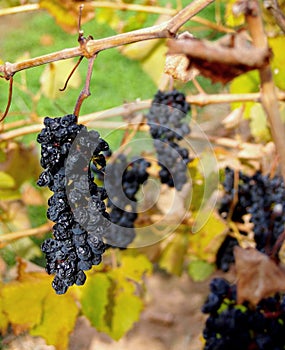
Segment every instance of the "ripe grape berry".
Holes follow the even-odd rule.
[[[205,340],[204,350],[242,350],[249,350],[253,349],[258,350],[285,350],[284,338],[285,326],[285,298],[283,294],[277,292],[274,296],[262,299],[255,308],[246,302],[242,304],[237,304],[236,297],[236,285],[232,285],[224,279],[220,278],[214,278],[210,284],[210,292],[205,303],[202,308],[202,312],[209,314],[203,332],[203,336]]]
[[[166,184],[170,187],[174,187],[178,190],[181,190],[183,186],[187,181],[186,170],[187,172],[187,165],[190,161],[188,150],[179,146],[177,142],[183,139],[183,137],[190,133],[190,129],[187,123],[182,122],[182,120],[190,110],[190,105],[186,102],[184,94],[175,90],[167,92],[158,91],[154,97],[149,111],[146,116],[148,124],[150,128],[150,133],[154,141],[154,146],[157,153],[158,163],[161,168],[159,174],[161,182]]]
[[[256,248],[263,253],[270,254],[278,239],[284,230],[285,218],[284,214],[285,206],[285,189],[283,180],[281,176],[275,176],[271,178],[269,175],[262,175],[259,171],[251,176],[246,175],[241,172],[238,173],[238,184],[236,190],[234,187],[234,170],[230,168],[225,168],[225,178],[223,184],[225,192],[220,204],[219,212],[222,217],[227,218],[231,207],[233,207],[231,220],[235,222],[244,223],[243,215],[250,214],[250,220],[253,224],[254,239],[256,243]],[[233,253],[233,248],[237,243],[236,239],[228,236],[218,252],[216,262],[218,267],[225,271],[227,271],[231,263],[234,262]],[[237,190],[237,200],[234,204],[235,192]],[[275,253],[278,260],[278,248]]]
[[[44,126],[36,140],[41,144],[41,164],[44,169],[37,182],[39,186],[47,186],[54,194],[49,198],[47,216],[51,221],[55,222],[53,229],[53,238],[49,238],[44,241],[41,248],[46,256],[46,272],[55,275],[52,285],[57,294],[64,294],[71,285],[84,285],[86,278],[84,271],[101,262],[102,256],[106,248],[103,238],[104,231],[108,228],[109,223],[104,201],[107,196],[104,190],[94,183],[89,166],[91,149],[94,157],[101,157],[103,151],[108,150],[108,145],[95,130],[88,132],[85,126],[77,124],[75,115],[66,115],[59,118],[53,118],[45,117]],[[77,137],[77,152],[68,157],[72,145]],[[82,206],[76,206],[79,202]]]
[[[109,208],[109,212],[111,224],[105,232],[104,237],[109,247],[117,247],[123,249],[127,247],[132,242],[135,237],[135,232],[134,223],[138,215],[137,212],[137,202],[136,195],[142,185],[148,178],[147,168],[151,165],[143,158],[134,158],[129,162],[124,154],[118,154],[114,161],[108,163],[105,169],[104,173],[96,168],[94,172],[104,181],[105,187],[108,193],[107,207]]]

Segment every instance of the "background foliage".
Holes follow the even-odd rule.
[[[216,254],[228,231],[228,224],[215,211],[207,213],[208,220],[195,234],[191,234],[195,217],[200,210],[206,182],[216,175],[222,180],[223,172],[217,173],[227,164],[258,169],[266,157],[265,153],[257,150],[270,144],[271,136],[264,112],[259,103],[251,101],[245,104],[241,102],[214,108],[193,106],[193,119],[207,131],[207,124],[213,131],[222,118],[237,108],[242,107],[242,118],[234,119],[235,127],[218,131],[214,137],[225,136],[233,140],[242,140],[244,144],[243,155],[239,157],[239,151],[215,146],[214,155],[218,160],[217,168],[212,171],[207,159],[213,155],[203,145],[199,147],[199,158],[205,160],[203,164],[209,164],[208,169],[201,169],[201,161],[194,160],[189,166],[192,183],[192,199],[189,212],[189,220],[184,221],[170,237],[150,248],[107,252],[103,263],[88,274],[87,283],[82,287],[74,287],[64,296],[56,296],[51,287],[51,278],[44,271],[44,261],[39,246],[50,230],[39,231],[15,240],[1,239],[1,252],[0,330],[2,335],[9,333],[20,334],[27,331],[34,336],[40,336],[60,350],[68,349],[69,336],[79,315],[85,315],[96,329],[105,333],[117,340],[132,328],[144,307],[145,277],[157,270],[163,270],[172,275],[180,276],[185,272],[195,281],[200,281],[212,274],[215,269]],[[91,86],[91,96],[84,104],[81,111],[82,116],[104,110],[137,100],[151,99],[159,87],[163,87],[163,70],[167,48],[164,39],[143,42],[101,52],[95,62]],[[35,184],[41,170],[39,164],[39,148],[35,141],[36,132],[0,143],[0,234],[4,235],[18,233],[47,224],[45,213],[47,199],[50,195],[47,190],[39,189]],[[34,1],[41,10],[0,17],[0,63],[19,61],[77,45],[78,3],[70,0]],[[65,92],[59,92],[76,60],[69,60],[23,71],[15,76],[13,99],[9,114],[4,123],[3,132],[38,123],[46,116],[56,116],[71,113],[85,78],[87,63],[84,59]],[[91,35],[96,39],[148,26],[167,19],[169,15],[135,11],[122,11],[110,8],[93,8],[91,3],[86,2],[83,17],[83,27],[86,35]],[[205,24],[190,21],[183,27],[198,38],[219,39],[226,31],[243,27],[245,19],[232,17],[233,1],[217,1],[199,13],[199,17],[210,22]],[[175,82],[175,86],[189,95],[197,93],[197,88],[208,93],[250,93],[259,91],[260,81],[256,71],[251,71],[236,78],[227,85],[215,84],[201,76],[187,83]],[[275,84],[280,90],[284,90],[285,67],[283,53],[285,44],[284,37],[268,13],[264,12],[268,32],[270,36],[269,42],[274,54],[272,64]],[[119,147],[125,134],[121,131],[112,132],[112,123],[125,119],[119,116],[108,119],[109,125],[103,125],[99,130],[114,150]],[[179,9],[189,1],[126,1],[125,4],[152,5],[163,9]],[[7,102],[7,81],[0,79],[0,104],[2,111]],[[0,10],[10,8],[21,5],[17,0],[2,0]],[[167,200],[162,198],[157,212],[148,215],[161,215]],[[284,102],[280,102],[281,115],[285,118]],[[214,30],[210,23],[220,25],[223,30]],[[217,188],[212,188],[207,198],[211,199]],[[255,147],[253,158],[250,147]],[[135,137],[143,135],[139,131]]]

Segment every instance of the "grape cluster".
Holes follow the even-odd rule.
[[[260,251],[269,254],[272,250],[278,239],[284,230],[285,218],[283,214],[285,209],[285,189],[283,180],[281,176],[275,176],[271,178],[267,175],[263,175],[258,171],[253,176],[248,176],[239,171],[238,176],[238,184],[237,189],[234,188],[234,170],[230,168],[225,168],[225,179],[223,183],[225,194],[221,201],[219,212],[224,218],[228,218],[229,210],[233,206],[231,221],[243,223],[243,216],[250,213],[250,220],[253,224],[254,239],[256,243],[256,248]],[[233,254],[233,248],[237,243],[236,239],[231,237],[227,237],[217,254],[217,266],[226,272],[230,265],[234,261]],[[234,204],[235,189],[237,192],[237,200]]]
[[[202,312],[209,314],[203,331],[203,335],[205,342],[204,350],[281,350],[285,349],[284,335],[285,329],[285,298],[282,294],[278,293],[271,297],[262,299],[255,308],[251,306],[246,302],[241,305],[236,302],[236,285],[232,285],[224,279],[220,278],[214,278],[210,284],[210,292],[206,301],[202,308]]]
[[[179,146],[178,141],[182,140],[184,136],[190,133],[190,129],[188,124],[183,122],[182,120],[190,110],[190,105],[186,102],[184,94],[175,90],[168,92],[164,92],[158,91],[154,97],[151,107],[146,117],[150,130],[150,134],[154,140],[154,144],[157,154],[158,162],[161,168],[159,174],[161,182],[166,184],[170,187],[174,187],[178,190],[181,190],[183,186],[187,181],[186,170],[187,172],[187,164],[190,162],[188,150]]]
[[[100,136],[98,132],[94,131],[88,132],[85,126],[77,124],[75,115],[68,115],[58,118],[45,117],[44,126],[36,140],[41,144],[41,164],[44,169],[37,182],[39,186],[47,186],[54,194],[48,199],[47,218],[56,223],[53,227],[53,238],[49,238],[44,241],[41,248],[46,256],[46,272],[55,275],[52,285],[57,294],[64,294],[70,285],[83,285],[86,279],[84,271],[101,262],[102,255],[106,248],[103,238],[104,231],[108,228],[108,217],[104,202],[107,197],[106,191],[94,183],[89,167],[90,155],[101,159],[101,163],[104,163],[101,152],[108,149],[108,145]],[[76,150],[71,153],[74,141],[76,141]]]
[[[108,196],[107,207],[108,205],[111,224],[104,235],[109,246],[122,248],[126,248],[134,239],[135,235],[134,223],[138,215],[137,212],[137,204],[136,195],[140,187],[148,178],[147,168],[151,165],[143,158],[135,158],[129,163],[125,155],[120,153],[116,158],[114,162],[111,162],[107,165],[104,176],[104,183],[108,192]]]

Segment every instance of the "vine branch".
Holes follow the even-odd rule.
[[[89,58],[97,54],[101,51],[107,49],[145,40],[149,40],[159,38],[173,38],[180,27],[197,13],[214,1],[215,0],[195,0],[180,11],[169,20],[160,24],[145,28],[97,40],[90,40],[83,46],[66,49],[20,62],[14,63],[7,62],[3,65],[0,66],[0,73],[2,73],[7,80],[14,74],[22,70],[46,64],[51,62],[82,56]]]
[[[7,233],[0,235],[0,247],[2,247],[8,242],[18,239],[30,236],[39,235],[44,234],[52,230],[52,226],[55,224],[51,222],[48,222],[38,227],[20,231],[13,232],[11,233]]]
[[[149,108],[151,104],[151,99],[141,101],[126,103],[126,104],[105,110],[85,115],[80,117],[80,123],[85,124],[92,122],[95,125],[99,127],[106,128],[115,127],[115,121],[105,123],[103,125],[101,121],[116,116],[127,116],[138,111]],[[210,94],[212,95],[202,94],[188,96],[186,97],[188,103],[202,107],[211,104],[220,104],[238,102],[261,102],[261,93],[233,94]],[[29,134],[38,133],[42,128],[42,122],[40,118],[38,124],[25,125],[13,130],[8,130],[19,126],[14,123],[15,122],[4,124],[4,131],[0,135],[0,142],[9,140]],[[277,95],[278,101],[285,101],[285,92],[280,91]],[[9,126],[11,123],[11,128]]]
[[[276,88],[274,83],[271,69],[269,63],[259,69],[259,73],[261,82],[261,101],[268,118],[271,129],[272,137],[276,147],[280,160],[281,172],[285,182],[285,137],[284,139],[285,131],[284,126],[280,117]],[[253,45],[259,48],[268,48],[267,38],[264,31],[259,4],[257,0],[247,0],[245,3],[245,14],[251,36],[252,37]]]

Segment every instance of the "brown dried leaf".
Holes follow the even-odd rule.
[[[210,78],[214,82],[221,82],[225,84],[240,75],[254,69],[258,69],[268,64],[272,54],[270,50],[266,48],[266,49],[257,48],[249,44],[244,34],[244,33],[233,35],[227,35],[215,42],[208,41],[190,37],[181,39],[172,40],[168,40],[169,54],[182,54],[186,55],[190,62],[188,69],[197,68],[203,76]]]
[[[237,293],[238,303],[242,303],[247,300],[256,306],[260,300],[277,292],[285,291],[285,274],[281,268],[272,260],[266,255],[253,248],[243,249],[237,245],[234,250],[234,254],[235,258],[237,275]]]
[[[199,73],[198,69],[192,68],[194,69],[188,69],[190,63],[189,60],[185,55],[178,54],[176,55],[167,55],[166,58],[165,66],[164,71],[165,73],[170,75],[175,79],[182,80],[180,81],[186,82],[191,80],[196,77]]]
[[[182,54],[175,54],[173,55],[166,55],[166,58],[164,70],[165,73],[170,75],[175,79],[182,80],[180,81],[186,82],[191,80],[196,77],[199,73],[199,72],[196,68],[190,69],[189,70],[190,62],[186,55]],[[178,39],[182,39],[193,38],[192,34],[188,32],[182,32],[178,37]]]

